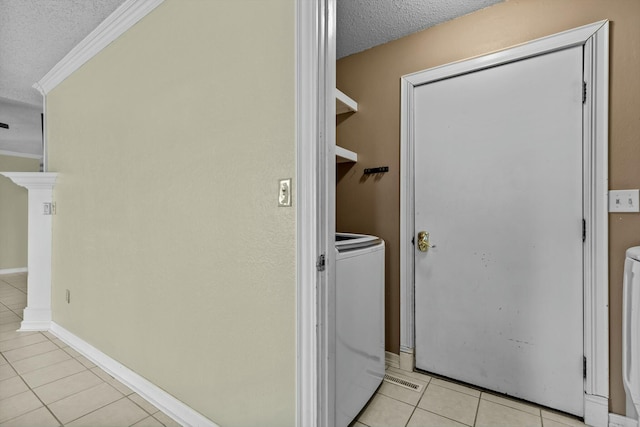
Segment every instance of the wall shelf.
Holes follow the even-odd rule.
[[[336,145],[335,149],[336,157],[336,162],[338,163],[357,162],[357,153],[354,152],[341,147]]]
[[[352,112],[357,112],[358,108],[358,103],[337,88],[335,89],[336,105],[336,115]],[[336,145],[335,150],[337,163],[357,162],[357,153]]]
[[[336,104],[336,115],[351,112],[357,112],[358,108],[358,103],[354,100],[336,88],[335,90]]]

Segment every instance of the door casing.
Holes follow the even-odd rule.
[[[336,0],[296,0],[296,178],[295,182],[296,234],[296,419],[296,426],[330,426],[334,424],[335,368],[335,223],[335,96]],[[316,264],[322,254],[325,261],[325,269],[319,269]]]
[[[414,248],[412,242],[414,235],[414,148],[412,114],[414,88],[423,84],[575,46],[584,46],[584,77],[587,89],[583,115],[583,150],[584,213],[586,224],[586,236],[584,246],[584,352],[587,361],[585,385],[585,423],[599,427],[608,425],[609,368],[608,351],[608,195],[608,20],[595,23],[532,41],[519,46],[469,60],[457,62],[403,76],[401,83],[401,181],[400,221],[401,353],[413,354],[415,329],[414,320]]]

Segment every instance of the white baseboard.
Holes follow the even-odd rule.
[[[400,356],[396,354],[386,351],[385,354],[385,363],[391,367],[399,369],[400,367]]]
[[[409,372],[413,372],[415,364],[414,361],[414,355],[413,350],[408,351],[401,349],[400,354],[400,369]]]
[[[183,426],[204,427],[220,427],[213,422],[160,388],[110,357],[88,343],[54,322],[51,322],[50,332],[94,363],[106,372],[130,388],[177,422]]]
[[[585,424],[595,427],[608,427],[609,423],[608,398],[600,396],[585,394],[584,397],[584,420]]]
[[[23,267],[25,268],[16,268],[0,269],[0,275],[14,274],[19,273],[25,273],[28,271],[27,267]]]
[[[634,419],[624,416],[616,414],[610,413],[609,416],[609,427],[638,427],[638,421]]]

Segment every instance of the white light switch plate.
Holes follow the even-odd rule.
[[[613,190],[609,191],[609,212],[640,212],[640,205],[639,201],[640,197],[640,190],[636,189],[631,190]]]
[[[278,206],[283,207],[291,207],[291,197],[292,199],[291,190],[291,177],[286,179],[280,179],[279,181],[278,204]]]

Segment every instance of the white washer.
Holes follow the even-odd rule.
[[[343,233],[336,233],[336,399],[335,403],[336,427],[346,427],[351,423],[375,392],[383,379],[385,370],[384,283],[385,246],[384,241],[374,236]]]
[[[632,247],[627,250],[624,268],[623,292],[623,382],[627,399],[626,410],[627,416],[637,420],[640,412],[640,247]]]

